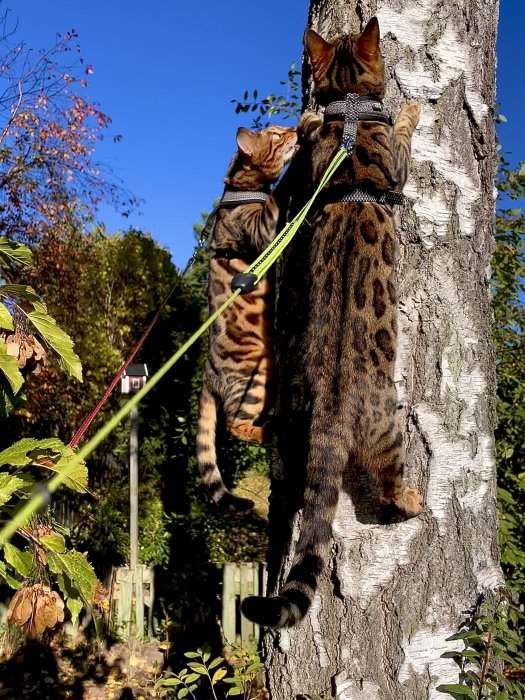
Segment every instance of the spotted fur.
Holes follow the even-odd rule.
[[[218,405],[222,406],[228,431],[238,439],[254,443],[263,443],[268,422],[269,394],[273,368],[273,288],[270,279],[264,278],[253,293],[241,296],[213,323],[209,335],[209,357],[205,368],[200,403],[197,448],[199,471],[208,492],[213,500],[236,510],[246,510],[253,506],[253,501],[234,496],[226,489],[217,464],[215,439]],[[216,252],[210,263],[208,293],[210,313],[218,309],[231,294],[231,281],[234,275],[244,272],[275,236],[279,210],[272,196],[264,203],[256,203],[220,208],[217,215],[211,248]],[[273,126],[256,133],[242,127],[237,134],[238,151],[232,161],[225,180],[227,190],[268,192],[271,185],[278,177],[295,150],[296,132],[294,128]]]
[[[292,626],[301,620],[309,609],[328,555],[332,536],[332,525],[345,471],[351,463],[367,470],[380,489],[382,504],[399,517],[412,517],[421,512],[421,497],[415,488],[403,486],[404,442],[393,375],[396,352],[396,292],[393,274],[395,235],[392,206],[373,203],[336,203],[340,196],[354,187],[370,190],[402,189],[408,173],[412,134],[419,120],[419,104],[407,103],[392,126],[378,121],[360,122],[354,152],[327,187],[321,205],[312,220],[310,261],[311,277],[309,320],[305,340],[305,375],[311,398],[311,420],[302,527],[291,570],[279,596],[270,598],[250,597],[243,602],[243,613],[260,624],[273,627]],[[329,43],[309,29],[304,36],[319,104],[326,105],[350,92],[382,98],[384,94],[384,65],[379,46],[379,24],[374,17],[360,35],[345,36]],[[311,192],[339,148],[343,121],[322,122],[318,116],[306,113],[299,124],[306,155],[297,191]]]

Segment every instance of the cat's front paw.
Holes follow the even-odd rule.
[[[412,487],[405,487],[398,496],[394,499],[394,503],[405,516],[407,518],[411,518],[420,514],[423,509],[423,499],[418,490]]]
[[[421,107],[419,103],[415,101],[412,101],[402,106],[398,119],[402,119],[408,122],[412,132],[415,129],[419,122],[421,110]]]
[[[323,118],[312,112],[306,112],[300,117],[297,127],[298,142],[299,141],[307,139],[323,124]]]

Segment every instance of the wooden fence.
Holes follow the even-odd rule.
[[[110,585],[110,619],[120,635],[125,638],[132,636],[144,638],[146,630],[148,637],[153,636],[152,622],[154,594],[154,570],[143,565],[137,565],[135,573],[128,567],[113,567],[111,572]],[[147,630],[145,628],[145,608],[147,608]]]
[[[226,563],[223,568],[222,609],[222,629],[225,643],[235,643],[247,648],[253,641],[258,642],[259,636],[259,626],[243,617],[240,610],[240,601],[249,595],[264,595],[266,588],[266,563]]]
[[[112,625],[122,637],[127,638],[133,636],[138,637],[153,636],[152,622],[154,593],[154,578],[153,569],[138,565],[135,577],[129,567],[114,567],[111,572],[110,583],[110,619]],[[241,615],[240,603],[246,596],[264,594],[266,587],[266,563],[247,563],[226,563],[223,568],[222,605],[222,630],[225,644],[237,644],[246,648],[259,639],[259,627]],[[147,628],[145,628],[145,618],[147,614]]]

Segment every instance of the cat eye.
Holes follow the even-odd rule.
[[[276,133],[272,133],[272,135],[271,135],[273,140],[279,140],[283,137],[282,136]]]

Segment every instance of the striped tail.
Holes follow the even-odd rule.
[[[237,511],[246,511],[253,508],[253,501],[235,496],[226,488],[217,464],[216,446],[217,406],[216,398],[204,381],[200,399],[197,441],[197,456],[199,472],[209,496],[213,501],[221,506]]]
[[[295,626],[304,618],[313,601],[320,577],[330,553],[332,534],[332,525],[342,484],[342,474],[348,458],[345,450],[336,445],[326,444],[330,439],[325,431],[314,431],[319,435],[317,440],[313,431],[308,465],[310,477],[306,488],[301,530],[291,570],[279,595],[268,598],[257,596],[251,596],[242,601],[241,608],[245,617],[262,626],[276,628]]]

